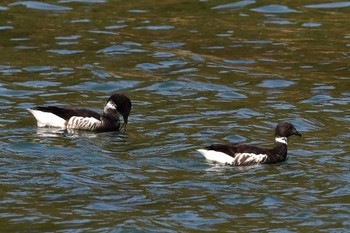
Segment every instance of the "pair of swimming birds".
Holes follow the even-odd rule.
[[[56,127],[64,129],[72,129],[96,131],[119,131],[126,128],[132,105],[130,100],[125,94],[113,94],[107,101],[104,107],[102,114],[87,109],[73,108],[63,108],[54,106],[42,107],[35,107],[28,109],[36,119],[38,127]],[[268,164],[280,162],[284,161],[287,156],[287,152],[288,138],[293,135],[302,136],[290,122],[279,122],[275,130],[275,146],[271,149],[267,149],[251,145],[243,144],[214,144],[197,151],[203,155],[206,159],[217,163],[237,166],[241,165]],[[120,123],[119,114],[123,117],[123,124]]]

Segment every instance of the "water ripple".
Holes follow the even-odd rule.
[[[103,3],[107,1],[105,0],[59,0],[59,2],[64,3],[74,2],[89,3]]]
[[[250,9],[253,11],[255,11],[261,13],[279,13],[277,14],[284,13],[289,13],[300,12],[296,10],[295,10],[283,5],[266,5],[261,7]]]
[[[175,28],[174,26],[168,25],[151,25],[147,26],[144,26],[134,27],[134,29],[139,30],[145,29],[153,31],[164,30],[170,30]]]
[[[61,6],[52,4],[45,3],[34,1],[21,1],[17,2],[9,4],[9,6],[15,6],[22,5],[27,7],[27,8],[40,10],[53,11],[63,11],[72,10],[72,8],[68,7]]]
[[[82,50],[78,50],[62,49],[49,49],[51,50],[46,50],[49,52],[62,55],[69,55],[81,53],[85,52]]]
[[[12,26],[0,26],[0,30],[7,30],[15,28]]]
[[[88,82],[81,83],[79,84],[66,87],[68,89],[76,91],[82,90],[97,91],[112,92],[117,90],[121,90],[129,88],[136,86],[140,82],[136,81],[133,82],[129,81],[107,81],[99,83],[100,82],[92,82],[88,81]]]
[[[163,61],[156,63],[142,63],[137,65],[136,68],[139,68],[145,70],[152,70],[167,69],[175,66],[176,67],[183,66],[189,63],[186,63],[188,62],[182,60],[176,59],[174,60]]]
[[[60,82],[50,81],[28,81],[24,82],[15,82],[14,84],[21,86],[30,87],[40,88],[44,88],[48,87],[57,86],[61,84]]]
[[[257,85],[260,87],[269,88],[283,88],[291,86],[295,84],[295,82],[284,80],[264,80],[261,84]]]
[[[100,50],[96,53],[102,53],[110,55],[113,54],[123,54],[138,53],[147,52],[147,50],[141,49],[137,48],[139,47],[142,45],[135,43],[130,43],[124,42],[123,45],[114,45]],[[133,46],[134,48],[132,48]],[[134,47],[138,47],[136,48]]]
[[[305,5],[304,7],[308,8],[323,9],[341,8],[350,7],[350,2],[336,2],[332,3],[327,3],[315,4]]]
[[[223,4],[219,5],[216,6],[211,8],[212,9],[216,9],[214,10],[221,9],[228,9],[226,8],[231,9],[240,8],[248,5],[253,4],[257,1],[254,0],[245,0],[241,1],[232,3]]]

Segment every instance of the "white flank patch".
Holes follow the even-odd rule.
[[[46,112],[41,111],[32,109],[27,109],[28,111],[32,113],[35,118],[36,118],[38,127],[52,127],[65,128],[66,121],[62,118],[52,113]]]
[[[214,150],[198,149],[197,151],[203,155],[206,159],[212,161],[224,164],[232,164],[234,160],[234,158],[222,152],[219,152]]]
[[[238,153],[236,154],[235,155],[235,159],[234,157],[233,165],[248,165],[252,164],[261,163],[265,161],[268,157],[266,154],[262,154],[246,153]]]
[[[269,157],[265,154],[243,153],[237,153],[234,158],[229,155],[225,154],[225,153],[213,150],[199,149],[198,152],[200,153],[208,160],[223,164],[234,165],[248,165],[261,163],[265,161]]]
[[[90,130],[94,130],[102,124],[102,122],[101,121],[96,119],[97,118],[89,117],[77,117],[75,116],[70,118],[67,124],[67,128],[70,129],[79,129]]]
[[[281,143],[288,145],[288,138],[286,137],[277,137],[276,136],[275,141]]]

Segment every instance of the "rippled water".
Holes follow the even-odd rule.
[[[245,0],[236,2],[214,1],[162,1],[64,0],[51,1],[1,1],[0,6],[0,102],[0,157],[1,173],[0,224],[5,232],[33,231],[56,232],[253,232],[261,231],[278,232],[348,232],[350,225],[350,187],[349,182],[350,142],[350,88],[349,63],[350,33],[348,29],[349,2],[304,1],[273,3]],[[35,121],[25,109],[37,105],[81,106],[99,111],[112,92],[124,92],[132,99],[133,107],[126,133],[63,132],[52,129],[37,129]],[[288,161],[279,164],[244,167],[216,166],[204,160],[195,150],[211,143],[245,142],[268,147],[272,145],[274,127],[279,120],[290,120],[304,136],[290,139]]]

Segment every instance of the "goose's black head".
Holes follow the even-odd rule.
[[[128,117],[130,113],[132,104],[129,98],[123,94],[114,94],[107,100],[106,107],[112,109],[113,109],[120,113],[123,117],[124,123],[127,124],[128,122]]]
[[[279,122],[276,128],[275,133],[275,137],[288,137],[294,135],[301,136],[301,135],[291,123],[287,122]]]

